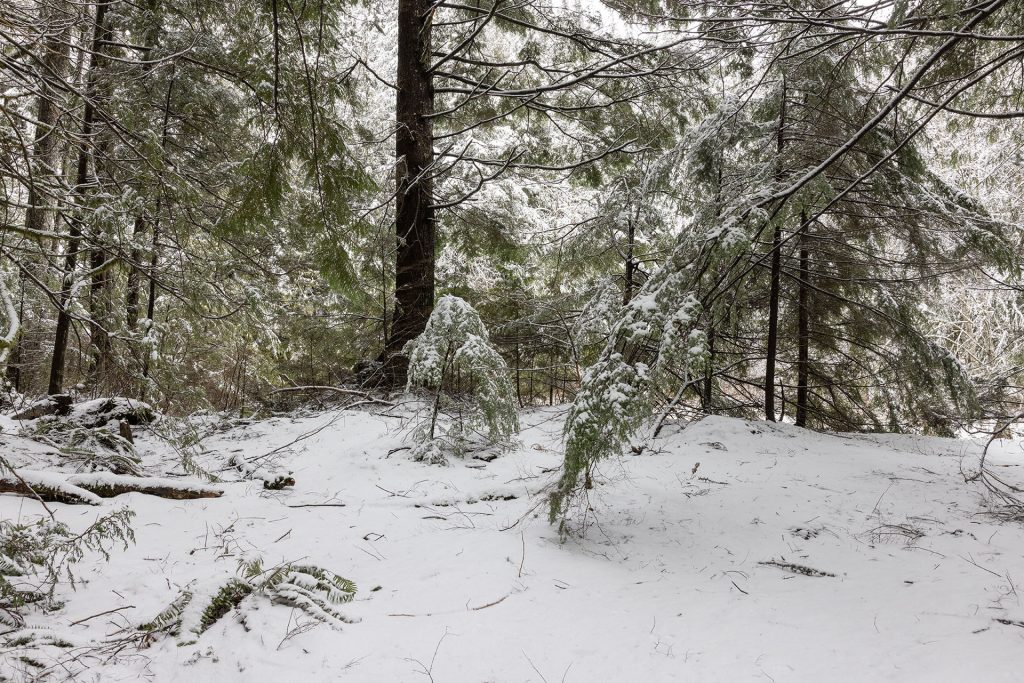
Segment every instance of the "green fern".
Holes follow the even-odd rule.
[[[239,603],[253,591],[253,587],[248,583],[233,577],[218,591],[203,610],[200,621],[197,635],[207,630],[232,609],[237,607]]]
[[[182,590],[174,600],[151,621],[139,626],[139,630],[150,632],[165,630],[173,634],[176,634],[181,625],[182,613],[191,601],[193,597],[193,593],[188,590]]]
[[[261,558],[240,562],[238,569],[241,578],[231,577],[219,583],[213,590],[203,591],[190,584],[179,593],[175,600],[150,621],[138,627],[141,631],[164,632],[179,637],[179,646],[194,644],[202,634],[253,593],[259,593],[269,598],[273,603],[286,605],[300,609],[312,617],[335,628],[357,621],[342,614],[335,606],[349,602],[354,598],[357,588],[352,581],[325,569],[311,565],[283,564],[265,570]],[[204,595],[202,604],[195,603],[200,592]]]
[[[261,587],[271,598],[273,602],[299,608],[311,616],[333,627],[340,628],[341,624],[355,622],[340,612],[335,606],[349,602],[353,599],[356,592],[356,585],[351,581],[334,573],[315,566],[305,565],[286,566],[286,571],[275,572]]]

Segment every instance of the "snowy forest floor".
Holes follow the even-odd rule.
[[[230,455],[267,456],[293,472],[295,488],[266,492],[257,481],[226,482],[220,499],[177,501],[136,494],[103,500],[101,511],[131,506],[138,543],[78,567],[80,586],[60,589],[67,606],[53,614],[29,613],[30,623],[55,629],[77,647],[49,652],[51,677],[111,681],[432,681],[438,683],[598,681],[1020,681],[1024,667],[1024,525],[991,515],[981,485],[964,482],[960,467],[975,466],[981,447],[974,442],[905,436],[821,435],[788,426],[715,417],[661,435],[638,454],[606,465],[590,499],[594,520],[584,535],[561,543],[538,493],[558,474],[562,409],[525,411],[520,448],[491,462],[460,460],[442,468],[409,461],[404,445],[400,419],[366,412],[338,411],[240,424],[205,438],[200,465],[220,470]],[[357,622],[335,631],[287,607],[250,597],[188,647],[160,637],[149,648],[100,653],[94,648],[112,633],[153,619],[189,581],[236,569],[239,560],[259,555],[268,564],[301,559],[330,569],[358,583],[358,595],[341,610]],[[989,461],[1008,481],[1024,482],[1024,452],[1017,440],[996,442]],[[138,446],[148,473],[161,476],[178,465],[176,453],[143,431]],[[40,503],[23,497],[0,495],[0,518],[40,515]],[[78,528],[97,518],[97,507],[51,505],[61,519]],[[16,678],[36,671],[7,650],[0,672]],[[27,463],[26,441],[1,436],[6,457]],[[4,435],[18,426],[4,417]],[[804,575],[801,566],[828,575]]]

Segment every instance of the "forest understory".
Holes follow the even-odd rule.
[[[526,410],[516,448],[495,459],[467,459],[442,468],[409,459],[409,407],[307,410],[256,420],[210,415],[192,418],[194,465],[219,476],[220,498],[179,501],[131,492],[91,505],[46,504],[75,534],[101,516],[124,507],[134,512],[135,543],[110,549],[109,561],[92,553],[74,566],[76,586],[58,583],[59,609],[28,614],[23,625],[3,631],[0,676],[15,680],[215,680],[492,681],[775,680],[779,681],[968,680],[983,670],[987,681],[1017,681],[1024,663],[1024,605],[1020,594],[1024,525],[979,482],[964,482],[977,467],[985,442],[902,435],[818,434],[788,425],[713,416],[667,428],[596,474],[581,532],[564,541],[547,520],[544,495],[556,482],[565,407]],[[345,623],[327,621],[254,591],[230,606],[197,639],[146,627],[186,589],[201,599],[257,559],[265,566],[310,564],[330,569],[357,584],[354,600],[336,606]],[[199,483],[181,470],[181,453],[145,426],[134,437],[145,475]],[[2,418],[1,445],[11,465],[35,467],[55,458],[50,448],[14,434],[32,424]],[[986,465],[1005,482],[1024,484],[1024,453],[1018,440],[1002,438],[989,449]],[[29,496],[0,495],[0,517],[14,522],[47,517],[41,503]],[[292,477],[295,484],[274,491],[228,464],[233,457]]]
[[[3,0],[0,4],[0,681],[536,681],[1024,681],[1024,242],[1024,0],[110,0]]]

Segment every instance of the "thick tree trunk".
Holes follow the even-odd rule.
[[[43,67],[39,85],[39,96],[36,109],[36,123],[33,144],[33,156],[32,180],[28,188],[28,207],[25,214],[25,228],[31,232],[44,232],[48,223],[48,212],[42,206],[48,202],[40,186],[60,175],[60,148],[57,143],[59,137],[55,128],[60,113],[59,92],[53,85],[52,79],[62,77],[67,70],[68,54],[68,28],[71,24],[67,10],[62,0],[46,3],[42,11],[47,30],[47,35],[41,60]],[[22,341],[18,338],[7,368],[7,376],[14,386],[20,390],[21,379]],[[24,293],[26,273],[21,271],[21,312],[24,312]]]
[[[395,305],[388,342],[383,355],[391,370],[390,375],[400,381],[404,378],[406,360],[399,357],[405,344],[416,337],[424,330],[434,305],[435,241],[435,211],[433,207],[433,182],[430,176],[433,159],[433,131],[430,117],[434,110],[433,82],[429,69],[432,24],[431,3],[427,0],[399,0],[398,23],[398,58],[396,115],[397,121],[396,144],[397,173],[395,233],[397,241],[395,283]]]
[[[806,213],[801,213],[801,228],[798,236],[799,258],[798,313],[798,349],[797,386],[796,425],[802,427],[806,425],[808,402],[809,350],[810,333],[809,328],[809,254],[806,218]]]
[[[781,226],[776,222],[773,234],[771,257],[771,273],[769,299],[769,317],[767,341],[766,366],[764,388],[764,406],[766,420],[776,421],[775,400],[775,375],[778,335],[779,299],[781,276],[781,253],[782,233]],[[777,137],[777,148],[779,168],[778,176],[782,176],[782,161],[781,156],[785,146],[786,106],[786,82],[783,76],[780,100],[780,113]]]
[[[59,93],[53,86],[52,79],[65,73],[68,59],[67,51],[68,31],[58,29],[62,25],[69,25],[62,2],[48,3],[43,11],[48,34],[42,58],[43,70],[39,85],[39,95],[36,114],[37,121],[33,144],[33,181],[28,188],[28,207],[25,214],[25,226],[30,231],[46,231],[47,211],[41,206],[46,202],[39,187],[48,179],[59,175],[59,148],[57,144],[58,136],[54,129],[61,109],[58,102]]]
[[[75,190],[81,201],[86,196],[89,177],[89,168],[93,147],[95,109],[93,100],[96,93],[98,70],[101,63],[103,44],[106,32],[105,21],[108,2],[96,3],[94,30],[87,74],[81,133],[79,141]],[[75,215],[69,222],[70,239],[65,252],[65,259],[48,390],[49,394],[61,394],[63,386],[67,341],[71,323],[69,308],[82,237],[81,215]]]

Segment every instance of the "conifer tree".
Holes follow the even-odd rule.
[[[422,334],[407,345],[406,352],[409,358],[408,389],[424,388],[430,393],[429,405],[412,434],[414,459],[440,464],[451,454],[462,456],[473,448],[508,447],[519,427],[515,393],[509,380],[509,369],[499,353],[490,345],[488,333],[478,313],[462,299],[448,294],[439,300]]]

